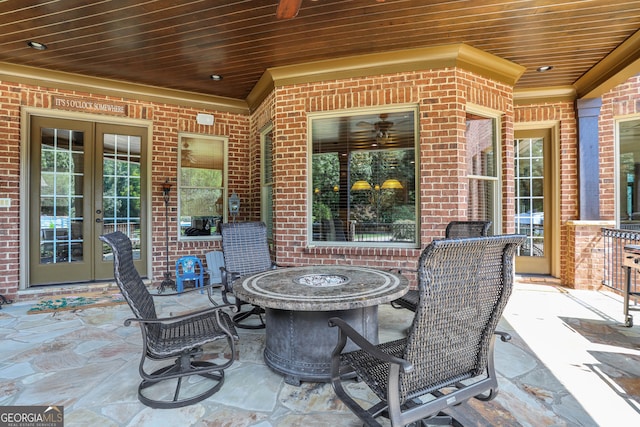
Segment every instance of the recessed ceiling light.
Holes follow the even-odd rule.
[[[37,50],[46,50],[47,48],[47,46],[45,44],[34,41],[28,41],[27,44],[30,47]]]
[[[219,81],[223,79],[222,75],[216,74],[212,74],[211,73],[210,78],[215,81]]]
[[[542,66],[537,68],[536,71],[541,72],[545,72],[550,70],[553,69],[553,66],[548,65],[546,66]]]

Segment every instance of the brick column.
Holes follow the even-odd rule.
[[[601,228],[614,226],[613,221],[585,221],[571,220],[566,222],[566,266],[563,270],[561,280],[563,285],[576,289],[595,290],[600,289],[602,285],[604,262],[604,253]]]

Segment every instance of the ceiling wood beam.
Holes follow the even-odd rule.
[[[597,98],[614,87],[640,72],[640,29],[621,44],[602,60],[588,71],[574,83],[578,99]]]

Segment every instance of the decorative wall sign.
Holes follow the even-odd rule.
[[[127,115],[127,105],[105,101],[97,101],[88,99],[60,96],[52,96],[52,102],[54,107],[60,109],[93,113],[98,113],[125,116]]]

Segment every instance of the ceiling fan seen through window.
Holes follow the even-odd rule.
[[[302,0],[280,0],[278,6],[276,13],[277,19],[291,19],[297,16],[302,2]]]

